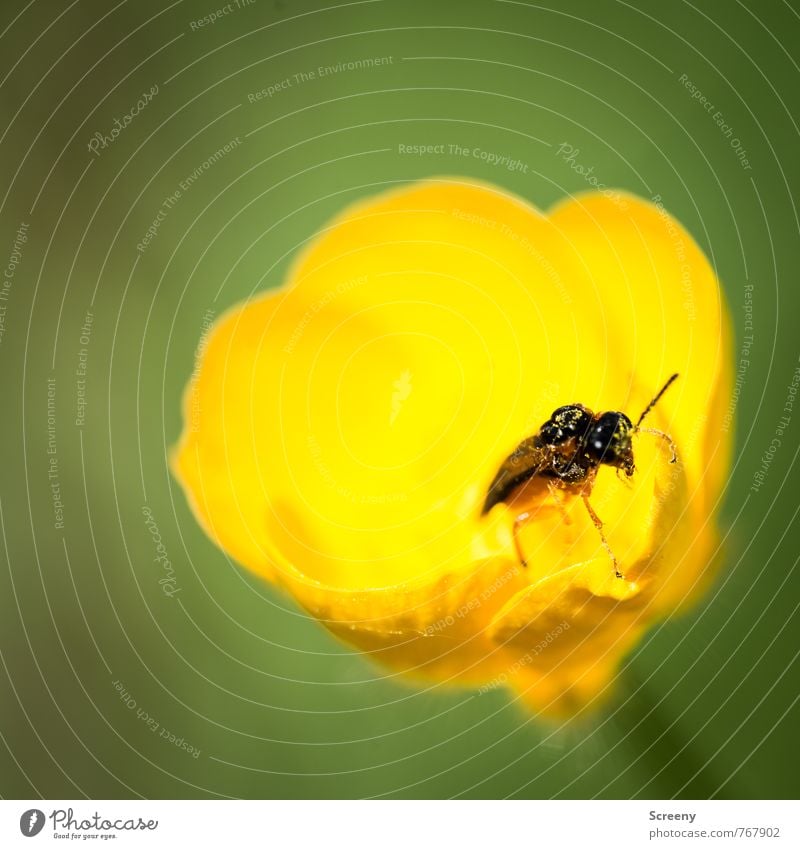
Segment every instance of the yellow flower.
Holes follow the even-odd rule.
[[[175,471],[207,533],[239,562],[286,590],[335,634],[409,677],[479,687],[512,686],[534,710],[555,716],[575,711],[605,694],[622,659],[647,628],[699,594],[709,577],[718,539],[714,519],[729,462],[729,440],[720,426],[731,382],[728,321],[718,282],[696,243],[663,208],[628,195],[588,194],[563,202],[546,215],[493,186],[443,178],[405,187],[352,206],[321,232],[292,268],[286,286],[231,309],[213,328],[184,401],[185,429],[172,460]],[[673,371],[681,374],[647,419],[673,437],[681,459],[673,466],[664,440],[642,433],[633,438],[637,473],[623,481],[608,467],[601,468],[591,497],[626,579],[617,578],[580,498],[567,494],[562,507],[545,487],[531,494],[531,518],[518,535],[528,566],[521,567],[511,535],[517,509],[501,504],[482,517],[481,506],[499,464],[559,406],[577,401],[596,411],[623,410],[634,420]]]

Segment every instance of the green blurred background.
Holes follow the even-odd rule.
[[[345,3],[241,1],[208,26],[191,24],[221,8],[213,2],[82,1],[6,4],[0,13],[3,50],[0,253],[4,266],[0,359],[3,386],[0,578],[0,792],[7,797],[450,797],[796,797],[798,726],[798,407],[757,493],[750,488],[773,437],[798,360],[798,151],[800,2],[533,2],[378,0]],[[737,451],[726,499],[728,562],[715,588],[691,614],[654,629],[622,670],[615,699],[588,723],[551,726],[532,719],[499,690],[487,694],[406,687],[340,644],[285,597],[231,563],[200,531],[167,468],[166,454],[181,429],[179,402],[207,316],[280,282],[296,250],[346,204],[388,185],[445,173],[489,180],[544,207],[588,186],[586,169],[600,184],[660,198],[705,248],[726,287],[739,344],[745,332],[745,287],[752,285],[753,341],[737,404]],[[522,161],[516,172],[470,157],[402,155],[399,144],[442,144],[484,149]],[[173,566],[179,594],[167,598],[141,507],[149,507]],[[164,203],[213,152],[239,138],[168,207]],[[306,79],[295,74],[370,58],[384,62]],[[112,140],[111,129],[156,85],[154,97]],[[136,249],[161,209],[163,220],[144,251]],[[87,147],[96,132],[111,139],[94,153]],[[565,143],[580,151],[569,161],[558,150]],[[289,79],[273,96],[254,94]],[[79,390],[87,404],[79,424]]]

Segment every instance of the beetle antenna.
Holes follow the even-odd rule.
[[[671,384],[678,378],[679,374],[675,373],[669,378],[661,389],[648,405],[639,418],[636,424],[637,428],[652,409],[664,394]]]

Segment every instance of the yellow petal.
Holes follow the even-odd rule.
[[[691,238],[659,209],[632,197],[616,203],[598,195],[574,199],[546,216],[496,188],[455,180],[435,180],[387,193],[349,208],[316,239],[291,270],[287,287],[236,308],[216,323],[184,402],[186,425],[172,464],[205,528],[217,542],[243,564],[283,587],[333,631],[395,669],[444,682],[514,681],[532,704],[558,711],[586,700],[610,677],[621,656],[649,623],[694,593],[714,545],[713,513],[728,463],[728,443],[720,434],[721,397],[728,387],[728,329],[716,279]],[[521,568],[511,536],[516,510],[503,504],[480,516],[486,490],[502,460],[561,404],[580,402],[596,410],[621,409],[635,419],[671,372],[682,374],[646,422],[670,432],[679,447],[681,463],[672,467],[662,439],[643,433],[635,437],[637,472],[632,483],[619,480],[609,468],[600,470],[592,499],[626,575],[616,578],[580,499],[569,494],[561,507],[538,479],[530,486],[531,519],[519,535],[529,566]],[[563,620],[558,647],[519,664]]]

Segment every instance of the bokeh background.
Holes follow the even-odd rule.
[[[798,792],[798,489],[799,403],[756,491],[750,488],[775,435],[800,353],[799,219],[800,5],[796,0],[731,2],[428,0],[157,2],[152,0],[33,2],[2,6],[0,242],[0,376],[2,380],[0,508],[0,793],[7,797],[793,797]],[[660,199],[704,247],[726,288],[739,348],[746,334],[753,337],[735,394],[736,452],[724,509],[728,562],[712,592],[689,615],[662,623],[628,659],[612,702],[589,722],[547,725],[526,714],[506,693],[410,688],[339,643],[285,597],[232,563],[202,534],[167,467],[166,454],[180,432],[180,396],[207,320],[251,294],[280,285],[292,256],[343,205],[390,185],[441,174],[480,177],[544,207],[594,182]],[[488,150],[523,163],[514,171],[470,157],[403,155],[400,144],[446,144]],[[166,596],[142,508],[149,508],[174,568],[179,594]],[[168,203],[189,176],[226,144],[230,148]],[[157,233],[142,250],[137,247],[162,210]],[[150,102],[124,121],[146,91]],[[196,22],[227,7],[213,23]],[[379,58],[370,68],[346,65]]]

